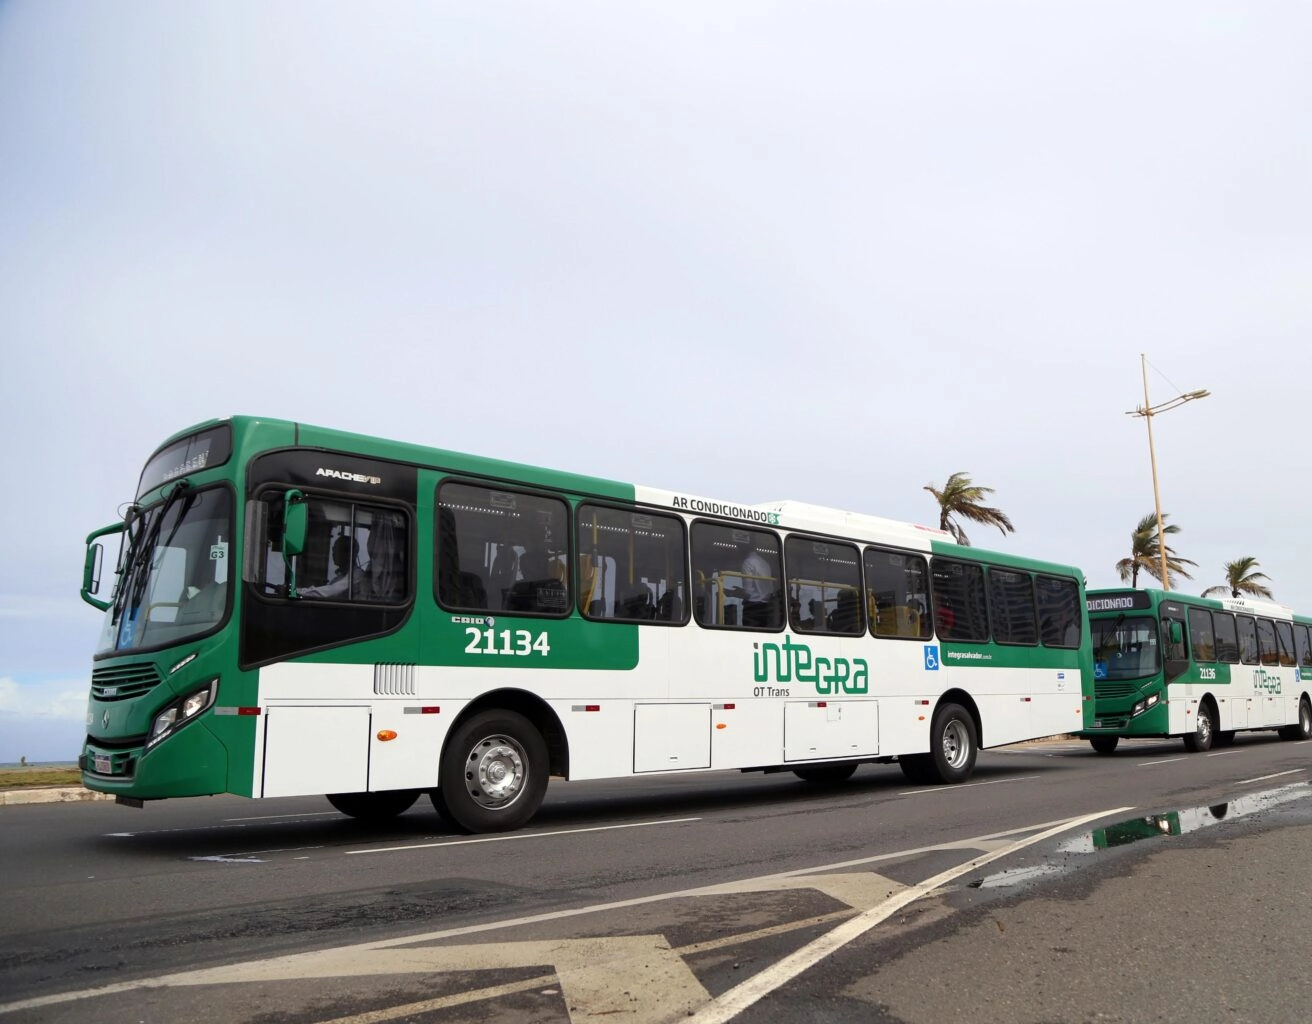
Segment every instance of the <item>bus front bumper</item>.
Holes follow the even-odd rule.
[[[1168,709],[1165,701],[1160,699],[1150,706],[1146,706],[1144,710],[1134,713],[1135,705],[1122,709],[1100,708],[1096,714],[1090,727],[1081,732],[1081,738],[1089,739],[1104,736],[1120,736],[1124,737],[1141,736],[1168,736]],[[1140,701],[1146,705],[1148,698]]]
[[[125,749],[107,747],[88,737],[78,761],[84,787],[94,791],[142,800],[213,794],[226,792],[228,760],[225,746],[198,721],[146,753],[143,746]]]

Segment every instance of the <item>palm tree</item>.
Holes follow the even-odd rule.
[[[1201,595],[1205,597],[1228,592],[1234,599],[1246,594],[1273,600],[1273,592],[1259,581],[1270,580],[1264,573],[1256,571],[1260,563],[1254,556],[1246,556],[1232,561],[1226,562],[1224,566],[1227,584],[1208,587]]]
[[[939,528],[950,532],[957,543],[968,546],[970,542],[963,529],[956,519],[961,518],[988,525],[996,526],[1004,535],[1015,530],[1009,518],[1002,510],[982,504],[983,499],[994,492],[993,488],[973,484],[969,475],[964,472],[952,473],[941,489],[929,484],[923,488],[932,494],[940,506]]]
[[[1130,557],[1122,559],[1116,563],[1116,569],[1122,581],[1130,582],[1137,589],[1140,570],[1161,583],[1161,563],[1156,514],[1151,512],[1139,521],[1132,535],[1132,549]],[[1168,575],[1175,575],[1188,579],[1193,579],[1183,566],[1197,566],[1194,561],[1178,557],[1168,544],[1165,549]],[[1179,534],[1180,526],[1173,524],[1167,524],[1168,514],[1162,513],[1162,534]]]

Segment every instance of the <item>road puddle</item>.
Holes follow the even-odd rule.
[[[1237,797],[1222,803],[1137,816],[1072,837],[1057,847],[1057,853],[1064,855],[1093,854],[1100,850],[1123,846],[1144,840],[1183,835],[1226,821],[1232,821],[1312,796],[1312,784],[1301,783]],[[1017,886],[1045,877],[1062,873],[1078,866],[1065,857],[1062,863],[1053,862],[1005,870],[969,883],[969,888],[1003,888]]]

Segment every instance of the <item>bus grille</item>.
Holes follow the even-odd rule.
[[[160,681],[159,672],[153,664],[130,664],[96,669],[93,673],[91,690],[93,698],[102,701],[116,701],[130,699],[152,690]]]
[[[1133,681],[1121,681],[1099,680],[1095,682],[1095,698],[1120,698],[1129,696],[1137,692],[1138,688]]]

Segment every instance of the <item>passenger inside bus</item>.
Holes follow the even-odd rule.
[[[364,578],[363,569],[357,565],[358,548],[354,539],[343,533],[337,537],[332,546],[332,560],[335,570],[335,575],[323,585],[301,588],[300,593],[303,597],[324,598],[347,597],[359,591]]]
[[[776,625],[775,591],[774,580],[769,562],[748,543],[744,548],[741,570],[741,591],[743,599],[743,625],[770,627]]]

